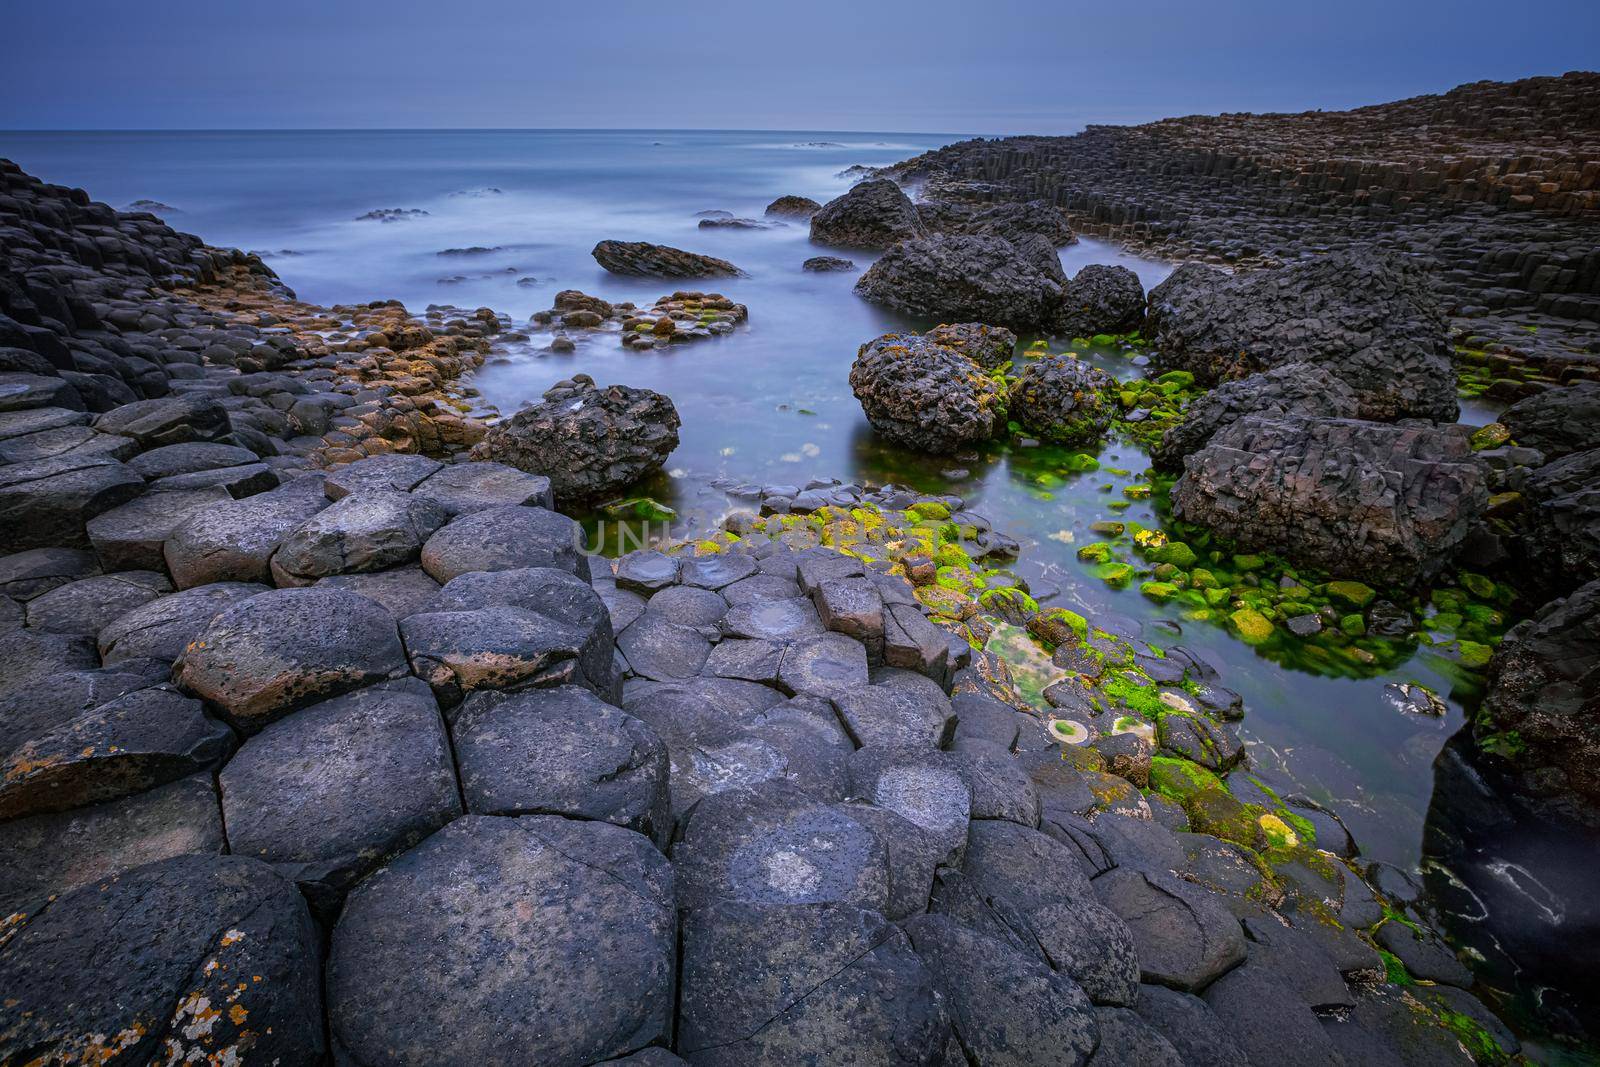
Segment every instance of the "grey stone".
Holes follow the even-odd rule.
[[[225,490],[213,487],[181,492],[150,492],[99,514],[86,524],[87,537],[105,570],[165,570],[164,544],[177,528],[195,513],[232,499]]]
[[[540,507],[504,506],[473,511],[453,520],[428,538],[421,551],[421,565],[431,576],[442,583],[467,572],[542,567],[552,567],[577,572],[581,530],[572,519]]]
[[[518,505],[533,507],[553,508],[554,500],[549,479],[498,463],[472,462],[449,465],[426,477],[413,488],[415,494],[440,505],[452,515],[461,515],[493,508]]]
[[[167,569],[179,589],[225,581],[271,582],[270,558],[281,542],[304,521],[329,504],[317,479],[303,479],[245,499],[219,503],[194,513],[176,527],[162,549]]]
[[[96,636],[101,628],[128,611],[151,603],[172,589],[164,575],[150,571],[134,570],[85,578],[62,585],[31,600],[26,605],[27,625],[33,629],[55,633]]]
[[[377,571],[417,561],[424,544],[449,518],[439,505],[405,493],[378,490],[349,493],[301,523],[279,546],[269,561],[272,573],[279,586],[304,586],[331,575]]]

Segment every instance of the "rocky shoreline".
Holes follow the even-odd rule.
[[[1518,1041],[1472,993],[1473,973],[1434,932],[1405,873],[1365,861],[1335,813],[1255,779],[1234,725],[1247,711],[1204,656],[1131,627],[1036,605],[992,575],[1016,544],[960,499],[833,482],[761,487],[715,536],[608,560],[584,553],[578,526],[555,505],[612,492],[660,464],[677,440],[670,400],[576,377],[493,430],[471,418],[463,378],[506,325],[493,312],[301,305],[261,263],[0,166],[0,356],[3,677],[0,780],[0,1060],[23,1062],[797,1063],[1110,1064],[1497,1063],[1518,1055]],[[1038,301],[1027,321],[1072,330],[1129,330],[1146,312],[1113,275],[1059,276],[1060,214],[1030,206],[914,205],[887,181],[804,214],[830,244],[920,246],[886,290],[903,296],[918,260],[1003,254]],[[1004,410],[1033,408],[1039,434],[1104,433],[1112,410],[1086,410],[1109,384],[1042,360],[1020,386],[1004,381],[1016,337],[984,320],[864,345],[852,382],[879,431],[932,434],[915,389],[961,377],[973,387],[970,440],[1004,432]],[[558,298],[562,328],[711,333],[746,310],[714,294],[673,293],[649,321]],[[1024,627],[1066,677],[1032,704],[985,645],[995,616]],[[1501,658],[1502,693],[1538,692],[1548,643],[1572,629],[1547,617]],[[1389,428],[1411,439],[1436,431],[1363,419],[1408,415],[1342,372],[1356,410],[1296,422]],[[1232,439],[1261,406],[1244,398],[1190,456],[1269,450]],[[1548,464],[1508,463],[1551,500],[1572,495]],[[628,273],[647,251],[622,245],[596,253]],[[538,451],[517,435],[586,444],[569,457]],[[1406,514],[1428,543],[1421,559],[1457,544]]]

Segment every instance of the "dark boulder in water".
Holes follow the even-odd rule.
[[[1361,417],[1385,422],[1408,417],[1451,422],[1457,415],[1456,388],[1445,319],[1425,273],[1404,261],[1362,253],[1340,252],[1283,267],[1234,276],[1186,268],[1150,293],[1155,363],[1167,369],[1187,369],[1207,385],[1289,363],[1311,363],[1329,369],[1358,393]]]
[[[861,346],[850,373],[851,386],[873,428],[902,445],[933,453],[950,453],[972,443],[991,438],[1004,427],[1006,414],[1005,386],[969,355],[965,345],[952,346],[933,334],[886,334]]]
[[[600,388],[586,375],[578,375],[547,390],[542,403],[526,408],[491,429],[473,451],[474,458],[497,460],[550,478],[556,499],[564,503],[588,502],[617,491],[658,470],[678,444],[680,420],[670,398],[650,390],[617,385]]]
[[[811,218],[811,240],[824,244],[871,249],[887,249],[901,241],[926,236],[926,231],[913,203],[893,180],[876,179],[862,182],[818,210]]]
[[[856,292],[868,300],[912,316],[945,321],[976,321],[1022,330],[1036,329],[1048,321],[1060,302],[1061,287],[1037,262],[1009,242],[996,237],[938,236],[901,242],[890,249],[857,281]]]
[[[822,205],[810,198],[796,195],[785,195],[777,198],[765,208],[764,215],[791,218],[809,218],[821,209]]]
[[[834,272],[854,270],[856,265],[853,261],[842,257],[824,256],[817,256],[806,259],[802,264],[803,269],[814,272]]]
[[[1555,592],[1570,588],[1572,584],[1600,577],[1600,447],[1569,455],[1531,471],[1522,490],[1526,507],[1525,519],[1517,545],[1523,565],[1524,579],[1533,586]]]
[[[1444,566],[1484,511],[1488,497],[1486,468],[1473,454],[1464,428],[1390,425],[1350,419],[1249,416],[1238,419],[1185,461],[1185,473],[1171,490],[1175,517],[1209,527],[1247,548],[1273,551],[1339,573],[1357,573],[1377,581],[1406,585],[1428,580]]]
[[[1072,337],[1090,337],[1095,335],[1128,333],[1140,327],[1144,314],[1145,294],[1137,275],[1127,267],[1093,264],[1083,268],[1063,287],[1060,306],[1050,324],[1055,333]]]
[[[728,261],[663,245],[638,242],[603,240],[594,247],[592,253],[597,262],[609,272],[626,276],[655,277],[702,277],[739,275],[741,271]]]
[[[1099,438],[1111,424],[1114,399],[1108,395],[1115,383],[1110,376],[1069,354],[1051,356],[1029,363],[1010,387],[1009,416],[1030,433],[1061,444],[1084,444]]]

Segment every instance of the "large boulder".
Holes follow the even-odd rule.
[[[898,444],[932,453],[949,453],[993,437],[1006,426],[1006,395],[1004,383],[973,361],[964,347],[949,347],[931,335],[886,334],[862,345],[850,370],[850,385],[872,427]]]
[[[1600,580],[1596,580],[1545,606],[1536,617],[1520,622],[1507,633],[1489,666],[1489,689],[1473,728],[1480,741],[1499,740],[1490,747],[1507,757],[1520,772],[1524,790],[1575,812],[1586,822],[1600,825]]]
[[[1509,431],[1518,445],[1539,449],[1549,461],[1577,452],[1600,448],[1600,382],[1581,381],[1565,387],[1546,390],[1518,401],[1503,412],[1499,420]]]
[[[768,216],[789,218],[808,219],[821,209],[822,205],[810,198],[797,195],[783,195],[768,204],[763,213]]]
[[[1009,389],[1008,416],[1029,433],[1060,444],[1073,445],[1093,442],[1105,433],[1113,416],[1115,400],[1111,393],[1115,383],[1111,376],[1069,354],[1058,354],[1029,362]]]
[[[1046,324],[1061,301],[1061,286],[1031,257],[1009,242],[994,236],[940,236],[905,241],[889,249],[856,283],[856,292],[868,300],[913,317],[945,321],[979,321],[1019,330],[1034,330]]]
[[[915,206],[895,182],[887,179],[874,179],[859,183],[844,194],[830,201],[811,216],[810,239],[823,244],[870,249],[887,249],[901,241],[925,236],[926,232]]]
[[[592,255],[603,268],[612,273],[625,276],[691,278],[740,275],[740,270],[728,261],[667,246],[647,243],[602,240],[593,248]]]
[[[341,1062],[471,1065],[520,1062],[531,1053],[542,1063],[584,1065],[621,1056],[671,1037],[677,952],[672,868],[646,837],[605,823],[536,815],[516,818],[472,815],[456,821],[366,879],[352,892],[332,937],[326,982],[330,1031]]]
[[[1191,272],[1169,280],[1151,294],[1152,314],[1159,298],[1153,359],[1165,369],[1189,369],[1201,383],[1211,384],[1289,363],[1310,363],[1326,367],[1357,392],[1362,418],[1386,421],[1411,417],[1453,422],[1457,413],[1454,372],[1445,319],[1422,268],[1394,259],[1341,251],[1279,268],[1232,276]]]
[[[1070,337],[1091,337],[1098,334],[1122,334],[1138,329],[1144,317],[1145,293],[1137,274],[1123,266],[1093,264],[1084,267],[1062,288],[1061,301],[1050,323],[1053,332]]]
[[[1358,574],[1368,579],[1405,586],[1429,579],[1447,562],[1487,506],[1486,469],[1473,455],[1466,434],[1454,428],[1397,426],[1346,419],[1246,416],[1216,435],[1207,446],[1185,460],[1185,473],[1171,490],[1175,516],[1208,527],[1247,548],[1275,551],[1339,574]]]
[[[1202,448],[1220,431],[1245,415],[1275,415],[1292,414],[1332,418],[1355,418],[1360,406],[1354,391],[1327,368],[1311,364],[1288,364],[1221,384],[1192,401],[1185,410],[1183,421],[1167,430],[1158,446],[1152,452],[1152,460],[1159,469],[1181,471],[1184,458]]]
[[[162,860],[79,888],[11,928],[9,941],[0,959],[0,1060],[9,1063],[225,1063],[260,1062],[305,1067],[326,1061],[321,996],[320,935],[296,887],[258,861],[244,857],[191,855]]]
[[[372,683],[405,675],[406,661],[394,619],[376,603],[352,593],[330,588],[278,589],[243,600],[213,618],[189,644],[173,669],[177,684],[219,707],[238,728],[250,734],[293,710]]]
[[[472,450],[474,458],[493,460],[549,477],[556,499],[564,505],[581,505],[615,493],[659,469],[679,443],[680,418],[670,398],[651,390],[615,385],[599,388],[588,375],[580,374],[547,390],[541,403],[527,407],[494,426]]]

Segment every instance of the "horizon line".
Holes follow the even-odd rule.
[[[944,131],[833,129],[817,127],[764,128],[750,127],[662,127],[590,126],[516,127],[408,126],[339,127],[333,126],[244,126],[236,127],[0,127],[0,133],[378,133],[398,132],[569,132],[646,133],[660,134],[717,133],[847,134],[857,136],[872,135],[887,136],[998,137],[1015,135],[1000,133],[979,134]]]

